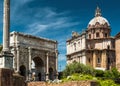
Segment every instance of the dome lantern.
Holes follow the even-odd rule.
[[[95,12],[95,17],[101,16],[101,10],[97,5],[97,8]]]
[[[97,5],[97,7],[95,11],[95,17],[93,19],[92,18],[88,24],[87,28],[89,29],[90,28],[97,28],[98,26],[101,27],[105,27],[103,26],[107,27],[111,26],[110,25],[106,18],[102,17],[101,10]]]

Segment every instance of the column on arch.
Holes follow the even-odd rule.
[[[17,49],[17,71],[15,72],[19,73],[19,66],[20,58],[19,60],[20,56],[20,46],[17,46],[16,51]]]
[[[28,47],[29,57],[29,71],[28,69],[29,73],[28,71],[29,75],[28,74],[29,77],[29,81],[32,77],[32,73],[31,68],[32,59],[31,52],[32,51],[31,47]]]
[[[46,80],[49,80],[49,52],[47,52],[46,55]]]
[[[58,51],[57,49],[55,53],[56,57],[56,79],[58,79]]]

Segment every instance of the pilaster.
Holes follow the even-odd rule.
[[[93,68],[97,67],[96,66],[96,53],[97,52],[93,51]]]
[[[107,62],[107,54],[106,56],[107,53],[105,49],[102,53],[102,62],[101,67],[106,69],[107,68],[107,64],[106,66]]]

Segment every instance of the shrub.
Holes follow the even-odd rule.
[[[97,78],[96,78],[91,75],[79,74],[75,74],[77,73],[73,74],[72,75],[67,77],[67,78],[62,79],[63,82],[71,81],[75,81],[86,80],[97,80]]]
[[[102,70],[95,70],[95,76],[98,77],[104,77],[104,71]]]
[[[113,68],[110,70],[105,71],[104,76],[104,77],[109,78],[114,78],[112,79],[119,78],[120,76],[120,74],[116,68]]]
[[[100,86],[120,86],[120,85],[114,84],[116,83],[112,80],[100,80],[99,83],[100,81]]]
[[[63,76],[66,77],[75,73],[86,74],[96,75],[95,74],[94,69],[89,66],[86,66],[86,65],[75,62],[75,63],[70,64],[66,66],[65,70],[63,72]]]

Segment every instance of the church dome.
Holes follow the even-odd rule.
[[[101,11],[98,6],[95,13],[95,17],[91,20],[90,21],[88,25],[88,28],[103,27],[105,26],[109,27],[110,25],[106,18],[102,17],[101,12]]]

